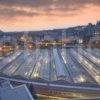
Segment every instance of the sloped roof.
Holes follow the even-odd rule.
[[[15,87],[10,86],[10,83],[9,85],[5,84],[3,85],[5,86],[1,86],[0,89],[0,100],[34,100],[31,94],[26,85],[22,85]]]

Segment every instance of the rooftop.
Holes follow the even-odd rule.
[[[0,100],[34,100],[31,94],[26,85],[21,85],[16,87],[12,87],[10,83],[8,82],[3,82],[0,87]]]

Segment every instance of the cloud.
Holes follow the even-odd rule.
[[[19,10],[12,8],[0,8],[0,15],[3,16],[13,17],[20,16],[31,16],[29,17],[34,16],[38,16],[40,14],[36,12],[32,12],[28,11],[30,12],[23,10]]]
[[[60,16],[60,13],[58,12],[55,13],[55,11],[54,13],[55,9],[49,9],[48,7],[47,11],[43,12],[42,10],[41,12],[29,10],[28,11],[23,9],[11,8],[0,8],[0,16],[5,17],[6,17],[10,18],[18,16],[24,16],[22,17],[26,16],[31,17],[38,16],[42,16],[40,15],[45,16]],[[72,15],[69,11],[67,14],[68,15]],[[51,11],[51,10],[53,11],[48,13],[48,11]]]
[[[76,6],[88,4],[99,4],[100,6],[100,0],[0,0],[0,4],[2,5],[9,6],[14,6],[25,7],[29,7],[42,8],[40,7],[45,8],[52,6],[52,5],[60,7],[64,6],[62,7],[72,6]]]
[[[12,6],[25,7],[37,7],[35,8],[40,7],[46,6],[44,7],[46,7],[50,5],[51,5],[53,0],[0,0],[0,4],[7,6]]]
[[[47,15],[55,16],[58,15],[59,17],[60,13],[63,14],[62,13],[66,15],[71,15],[76,13],[77,14],[76,12],[81,10],[79,9],[84,9],[84,8],[88,6],[86,5],[93,5],[100,6],[100,0],[0,0],[0,16],[6,16],[4,15],[9,16],[30,16],[28,17],[32,16]],[[28,11],[25,9],[29,9],[29,11]],[[61,12],[59,13],[57,12]]]

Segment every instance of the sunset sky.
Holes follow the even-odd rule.
[[[58,28],[64,28],[72,26],[80,25],[90,23],[88,22],[96,23],[97,20],[100,20],[100,0],[0,0],[0,30],[7,31],[13,31],[34,30],[38,30]]]

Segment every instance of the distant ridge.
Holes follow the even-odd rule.
[[[51,35],[54,35],[55,37],[59,35],[63,32],[64,29],[66,33],[69,37],[69,35],[74,35],[87,36],[91,36],[93,32],[94,34],[95,30],[99,30],[97,31],[100,32],[100,21],[96,21],[98,22],[96,24],[88,23],[87,25],[83,25],[71,27],[66,28],[54,29],[45,30],[31,31],[22,31],[10,32],[6,32],[0,31],[0,35],[2,36],[3,35],[8,35],[6,36],[20,34],[20,35],[23,34],[28,34],[26,33],[33,35],[40,35],[38,36],[47,34]]]
[[[5,35],[5,31],[4,33],[1,29],[0,31],[0,38]]]

